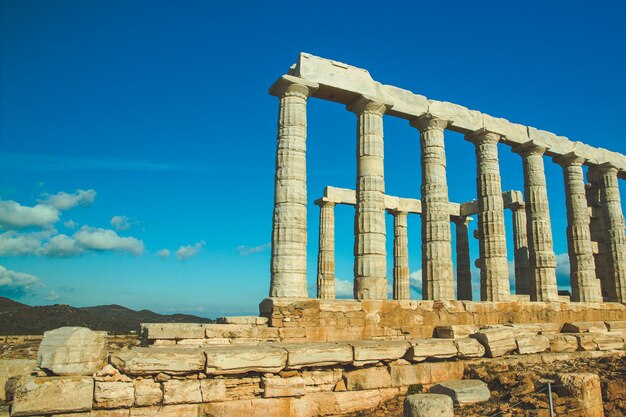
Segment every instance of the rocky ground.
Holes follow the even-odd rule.
[[[559,396],[560,391],[556,376],[560,372],[586,372],[598,374],[602,382],[602,391],[605,417],[626,417],[626,358],[609,357],[597,359],[581,359],[573,361],[555,362],[550,365],[535,363],[510,365],[505,363],[473,366],[466,370],[465,379],[480,379],[487,383],[493,396],[488,402],[456,408],[455,415],[459,417],[485,417],[489,416],[508,417],[549,417],[548,400],[546,389],[548,382],[555,383],[553,398],[555,415],[573,417],[583,416],[576,409],[580,406],[577,399]],[[376,410],[351,414],[350,417],[399,417],[403,415],[403,397],[388,401]],[[408,393],[419,393],[425,390],[420,386],[412,386]]]

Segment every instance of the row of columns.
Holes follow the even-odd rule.
[[[272,279],[270,293],[271,297],[306,297],[306,99],[318,86],[301,83],[296,77],[284,76],[271,91],[280,98],[271,271]],[[391,106],[371,98],[361,97],[347,106],[357,117],[357,166],[354,262],[354,296],[358,299],[383,299],[387,297],[384,163],[383,116]],[[426,113],[410,123],[420,131],[422,175],[422,267],[424,299],[450,300],[455,298],[444,135],[448,122]],[[518,291],[527,291],[532,301],[554,301],[558,299],[556,279],[556,259],[554,254],[543,157],[547,149],[530,142],[512,149],[522,157],[524,173],[524,218],[514,215],[515,250],[522,260],[522,240],[526,231],[528,267],[516,264]],[[495,133],[480,129],[465,137],[475,145],[477,164],[478,224],[482,300],[505,301],[510,299],[502,193],[497,144],[504,138]],[[563,166],[566,188],[568,219],[568,244],[571,266],[573,301],[601,301],[591,240],[592,233],[582,170],[583,159],[571,155],[554,160]],[[599,256],[608,261],[601,278],[603,294],[608,301],[626,301],[626,240],[618,186],[617,168],[607,165],[591,170],[595,181],[602,214],[593,229],[604,233]],[[408,264],[403,261],[407,254],[393,249],[398,265],[393,274],[403,279],[394,280],[394,292],[399,299],[408,295]],[[335,262],[323,256],[320,248],[318,287],[322,298],[335,296],[326,287],[330,282],[323,268]],[[394,219],[398,241],[406,241],[406,216],[395,214]],[[460,297],[471,297],[471,279],[468,287],[459,288]],[[330,239],[320,235],[320,244],[328,247]],[[332,214],[326,213],[323,221],[334,222]],[[461,249],[461,260],[465,269],[466,255]],[[527,288],[521,281],[527,277]]]

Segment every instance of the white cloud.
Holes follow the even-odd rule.
[[[270,248],[271,247],[271,243],[266,243],[261,245],[252,247],[242,245],[236,248],[237,252],[242,256],[246,256],[262,252]]]
[[[0,229],[11,230],[17,230],[32,227],[49,228],[51,225],[59,220],[59,213],[56,208],[41,204],[36,205],[33,207],[24,206],[14,201],[0,201]]]
[[[422,269],[417,270],[410,273],[410,287],[415,291],[421,294],[422,290]]]
[[[176,252],[176,258],[180,260],[190,258],[198,254],[202,248],[205,243],[203,240],[199,242],[192,245],[181,246]]]
[[[74,229],[76,228],[78,224],[74,221],[73,220],[69,220],[65,222],[64,221],[64,226],[69,229]]]
[[[60,210],[68,210],[78,205],[87,206],[91,205],[94,201],[96,196],[96,191],[92,189],[86,190],[79,189],[75,191],[75,193],[60,192],[56,194],[45,194],[43,198],[38,202],[51,206]]]
[[[570,277],[570,262],[569,255],[566,253],[556,254],[556,272],[557,276],[565,276]]]
[[[69,257],[78,255],[84,252],[84,248],[78,245],[76,241],[64,234],[60,234],[54,236],[48,240],[38,252],[38,254],[53,257]]]
[[[51,301],[55,301],[59,299],[60,297],[60,296],[56,291],[52,290],[52,292],[51,290],[46,298],[46,300]]]
[[[40,280],[36,276],[25,273],[9,270],[3,266],[0,265],[0,294],[20,296],[33,291],[38,287],[42,287],[43,285]]]
[[[122,237],[112,230],[84,226],[75,233],[73,237],[76,241],[78,245],[86,250],[105,251],[109,250],[122,251],[126,251],[136,255],[142,255],[144,248],[143,242],[133,237]]]
[[[171,253],[169,249],[167,249],[163,248],[165,249],[161,249],[157,252],[157,256],[161,258],[165,258],[169,257]]]
[[[40,249],[42,242],[42,234],[40,233],[19,234],[14,231],[9,231],[4,233],[0,234],[0,256],[15,256],[35,254]]]
[[[129,222],[129,218],[126,216],[113,216],[110,222],[114,229],[118,231],[122,231],[127,230],[131,227],[131,223]]]
[[[336,279],[335,282],[335,292],[337,297],[343,297],[354,298],[354,286],[353,281]]]

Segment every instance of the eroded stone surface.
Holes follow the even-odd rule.
[[[137,348],[130,350],[116,352],[111,354],[110,361],[114,366],[126,374],[135,375],[140,375],[164,373],[175,374],[182,374],[201,371],[204,369],[206,360],[203,351],[198,349],[161,347],[151,347],[149,348]]]
[[[452,380],[437,384],[430,388],[429,392],[439,394],[447,395],[452,398],[452,399],[455,404],[467,404],[479,402],[488,401],[490,397],[490,392],[487,386],[487,384],[479,380]]]
[[[132,406],[135,401],[135,395],[133,383],[128,382],[106,382],[96,381],[94,395],[94,404],[96,408],[101,408],[110,409],[128,407]]]
[[[12,409],[12,416],[28,416],[90,411],[92,407],[94,388],[94,382],[91,377],[77,376],[66,376],[64,377],[44,377],[24,379],[17,388]]]
[[[607,328],[604,322],[600,321],[593,322],[571,322],[563,324],[562,333],[577,333],[600,332],[606,332]]]
[[[135,405],[140,406],[150,406],[160,404],[162,400],[163,396],[162,388],[160,383],[156,382],[152,379],[137,379],[133,381],[135,393]]]
[[[422,361],[428,358],[436,358],[440,359],[449,358],[456,356],[458,351],[453,339],[410,339],[411,348],[408,352],[408,359],[414,361]]]
[[[252,371],[261,372],[277,372],[283,369],[287,362],[287,351],[281,347],[268,345],[262,345],[258,346],[215,346],[204,348],[207,360],[206,365],[206,374],[233,374],[244,373]]]
[[[527,354],[543,352],[549,350],[551,345],[550,341],[547,336],[539,335],[528,335],[524,336],[519,336],[515,337],[519,354]]]
[[[287,367],[291,369],[297,369],[310,366],[323,366],[341,364],[347,364],[353,361],[353,347],[346,343],[307,343],[305,344],[285,344],[281,345],[288,353]]]
[[[417,394],[407,396],[404,402],[404,417],[454,417],[454,408],[452,399],[449,395],[433,394]]]
[[[106,359],[106,332],[96,332],[84,327],[63,327],[58,329],[45,332],[37,354],[37,366],[58,375],[91,375],[103,365]]]
[[[350,391],[369,389],[384,388],[391,386],[391,378],[387,367],[371,367],[369,368],[361,369],[344,373],[344,377],[346,382],[346,388]]]
[[[485,348],[487,357],[497,357],[502,356],[511,352],[517,348],[517,344],[512,330],[502,327],[497,328],[485,329],[479,331],[471,336],[480,342]]]

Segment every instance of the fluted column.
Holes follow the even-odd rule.
[[[393,300],[406,300],[410,299],[410,276],[408,252],[407,217],[408,213],[403,211],[395,211],[390,211],[394,218],[394,249],[393,253],[394,257],[393,274]]]
[[[472,289],[471,272],[470,255],[469,242],[468,225],[472,219],[471,217],[463,217],[465,216],[452,218],[455,224],[456,238],[456,252],[457,274],[457,300],[472,300]]]
[[[527,221],[525,204],[517,203],[511,207],[513,218],[514,259],[515,267],[515,293],[521,295],[530,295],[530,270],[527,231]]]
[[[605,232],[605,236],[607,240],[607,255],[608,261],[606,270],[608,278],[607,283],[610,286],[607,293],[608,297],[607,301],[626,302],[626,237],[624,233],[624,219],[621,206],[621,201],[618,180],[618,169],[614,166],[610,164],[605,164],[600,167],[600,183],[601,201],[604,213],[603,213]]]
[[[422,197],[422,262],[423,300],[454,300],[454,279],[452,258],[449,202],[446,172],[446,161],[444,141],[444,130],[449,122],[434,117],[428,113],[413,120],[411,124],[420,131],[421,145],[422,185],[421,189]]]
[[[481,262],[481,301],[508,301],[510,297],[510,290],[504,216],[504,203],[503,199],[497,145],[501,138],[500,135],[484,130],[480,130],[466,136],[466,139],[475,145],[477,164],[478,228],[480,236],[479,247]]]
[[[568,249],[570,264],[570,282],[572,290],[572,301],[579,302],[597,302],[602,300],[599,283],[596,278],[595,271],[595,265],[591,240],[590,225],[590,219],[585,192],[584,174],[582,166],[586,159],[571,154],[553,159],[563,167],[565,187],[568,225],[567,227]]]
[[[524,172],[524,196],[526,206],[529,255],[530,267],[530,297],[532,301],[558,301],[558,293],[556,279],[556,259],[553,249],[553,242],[543,158],[546,148],[540,146],[533,143],[529,143],[512,148],[522,156]]]
[[[607,266],[609,265],[608,250],[609,252],[605,230],[604,209],[602,205],[600,181],[600,168],[596,165],[589,165],[587,172],[587,182],[585,190],[590,216],[590,230],[592,245],[594,251],[595,273],[599,283],[602,297],[605,302],[609,299],[609,289],[615,287],[606,281],[609,281]]]
[[[334,212],[335,202],[318,200],[314,203],[320,207],[319,238],[318,261],[317,286],[317,298],[324,299],[335,299],[335,227]]]
[[[308,83],[296,77],[284,76],[270,88],[270,93],[280,98],[278,125],[275,186],[272,237],[271,274],[270,297],[307,297],[306,262],[307,229],[306,222],[307,193],[306,188],[306,135],[307,131],[306,102],[310,94],[316,89],[316,85]]]
[[[384,168],[383,115],[387,109],[387,105],[362,97],[348,105],[348,109],[356,114],[358,118],[357,129],[357,179],[356,190],[355,235],[354,294],[356,299],[387,299],[386,259],[386,236],[384,195],[385,191],[384,176]]]

